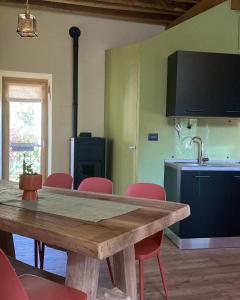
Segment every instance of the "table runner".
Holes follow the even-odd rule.
[[[136,210],[141,207],[134,205],[124,204],[110,201],[87,198],[68,196],[51,192],[47,190],[39,190],[39,199],[36,201],[25,201],[21,200],[22,191],[15,186],[4,182],[0,182],[0,203],[5,205],[18,207],[38,212],[42,212],[86,221],[97,222],[106,219],[112,218]]]

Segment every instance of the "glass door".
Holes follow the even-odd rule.
[[[3,85],[4,96],[3,107],[3,177],[8,180],[17,182],[22,171],[23,159],[25,158],[26,162],[32,164],[33,172],[40,173],[45,177],[47,165],[47,100],[48,86],[47,81],[37,80],[4,78]]]

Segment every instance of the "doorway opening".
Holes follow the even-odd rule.
[[[25,159],[27,163],[32,164],[33,171],[42,174],[45,179],[47,171],[48,143],[48,80],[15,78],[9,77],[3,77],[3,148],[3,178],[7,180],[18,182],[19,180],[19,176],[22,172],[23,159]]]

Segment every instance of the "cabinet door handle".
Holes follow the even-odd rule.
[[[240,178],[240,175],[234,175],[236,176],[232,176],[235,178]]]
[[[210,178],[210,176],[208,175],[196,175],[195,178]]]
[[[132,150],[136,150],[136,145],[130,145],[129,144],[128,149]]]
[[[202,109],[188,109],[185,111],[190,112],[197,112],[195,113],[200,112],[204,112],[204,110]]]
[[[240,110],[228,110],[226,111],[224,112],[226,113],[240,113]]]

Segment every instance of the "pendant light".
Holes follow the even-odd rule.
[[[29,7],[28,0],[26,0],[26,6],[25,13],[23,14],[19,14],[18,16],[18,20],[17,33],[22,37],[37,37],[38,35],[36,31],[36,17],[30,13]]]

